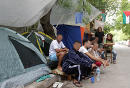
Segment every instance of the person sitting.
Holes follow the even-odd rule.
[[[105,68],[108,64],[108,61],[106,60],[104,60],[98,57],[95,57],[88,52],[89,47],[90,49],[91,43],[89,40],[85,41],[84,39],[83,44],[83,45],[84,46],[80,47],[79,52],[81,52],[87,56],[91,59],[98,62],[101,62],[104,66]]]
[[[92,48],[91,48],[87,51],[96,58],[98,59],[102,59],[99,55],[98,48],[98,44],[96,43],[94,43]],[[95,64],[99,67],[100,67],[102,63],[100,61],[96,61]]]
[[[103,46],[101,47],[100,45],[100,48],[98,48],[99,57],[100,55],[102,59],[105,59],[104,52],[104,47]],[[94,43],[98,43],[98,38],[96,37],[92,37],[88,40],[91,42],[91,46],[90,47],[92,48],[94,44]],[[98,47],[99,47],[99,46],[98,45]]]
[[[56,40],[53,40],[50,45],[49,54],[49,59],[52,61],[58,61],[58,64],[57,69],[61,71],[62,71],[61,63],[64,56],[68,51],[68,50],[65,46],[62,41],[62,37],[63,38],[61,34],[58,34]]]
[[[70,74],[70,75],[74,74],[75,75],[74,78],[74,82],[73,80],[74,85],[78,86],[76,87],[80,87],[82,86],[80,82],[82,75],[83,75],[85,74],[96,66],[91,59],[87,57],[87,56],[83,54],[78,51],[80,49],[81,45],[81,43],[77,41],[75,43],[74,41],[73,48],[73,49],[68,52],[64,57],[63,59],[62,66],[63,72],[67,73],[65,74]]]
[[[116,60],[117,54],[115,50],[114,51],[113,46],[115,43],[113,41],[113,36],[110,32],[109,34],[107,34],[106,42],[104,44],[106,51],[107,49],[109,53],[110,51],[108,50],[112,50],[113,58],[113,63],[116,64]]]

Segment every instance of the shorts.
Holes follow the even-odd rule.
[[[51,55],[50,54],[49,59],[52,61],[58,61],[57,56],[55,53]]]

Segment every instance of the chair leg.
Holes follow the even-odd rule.
[[[111,52],[111,63],[113,63],[112,54]]]
[[[105,58],[107,61],[107,52],[105,50]]]

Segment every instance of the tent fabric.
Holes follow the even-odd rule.
[[[75,21],[82,21],[81,20],[82,18],[86,18],[86,17],[90,19],[88,21],[90,22],[94,20],[100,13],[101,15],[101,11],[100,11],[96,8],[90,4],[91,8],[91,14],[90,15],[86,12],[78,12],[83,14],[81,15],[77,15],[79,16],[75,15],[77,12],[75,8],[69,9],[62,7],[57,4],[56,3],[52,9],[50,19],[50,23],[53,25],[63,24],[72,25],[76,25],[77,22],[75,23]],[[72,0],[72,2],[73,2],[71,6],[74,7],[78,7],[79,4],[77,4],[78,2],[78,0]],[[81,22],[78,22],[79,23]]]
[[[105,26],[104,22],[98,20],[95,20],[94,24],[95,22],[94,28],[97,29],[99,28],[97,27],[102,27],[103,30],[104,28],[104,24]]]
[[[48,13],[53,6],[57,0],[1,0],[0,3],[0,14],[1,12],[0,19],[0,25],[6,26],[17,27],[21,27],[30,26],[34,24],[38,21],[39,21],[39,19]]]
[[[46,65],[45,64],[47,63],[44,56],[42,56],[42,55],[36,47],[27,39],[14,31],[10,30],[6,28],[0,28],[0,88],[12,88],[11,85],[16,83],[26,85],[26,84],[31,82],[35,79],[41,76],[41,75],[48,74],[50,71]],[[32,74],[31,73],[32,71],[37,72]],[[44,69],[42,70],[37,70],[39,69]],[[23,54],[25,54],[26,53],[25,57]],[[33,57],[37,57],[38,58],[33,58]],[[26,75],[29,74],[31,75]],[[15,88],[14,86],[13,88]],[[42,72],[39,72],[40,71]],[[40,73],[37,73],[38,72]],[[20,76],[21,75],[23,76]]]
[[[64,35],[63,36],[63,42],[67,48],[72,49],[73,47],[73,43],[76,41],[82,42],[81,37],[81,33],[80,26],[76,26],[68,25],[60,24],[62,25],[58,25],[57,29],[57,33],[60,34]]]
[[[36,46],[38,50],[39,49],[39,51],[42,51],[43,54],[45,54],[46,56],[49,56],[49,48],[52,41],[53,39],[49,36],[42,32],[38,32],[38,34],[39,34],[42,36],[46,39],[44,40],[44,47],[42,47],[42,45],[40,44],[40,47],[39,44],[37,43],[41,41],[42,42],[41,39],[37,35],[35,35],[36,32],[34,33],[34,32],[31,32],[31,33],[27,32],[22,34],[24,37],[28,38],[34,44],[34,46]],[[37,41],[39,41],[37,42]],[[37,38],[36,38],[37,37]]]
[[[83,41],[85,29],[84,27],[80,27],[81,35],[81,40]]]
[[[83,15],[84,14],[80,12],[76,12],[75,15],[75,22],[76,24],[81,23],[82,23]]]

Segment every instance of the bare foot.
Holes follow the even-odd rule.
[[[104,59],[102,62],[102,63],[105,69],[106,66],[106,63]]]
[[[103,60],[105,61],[102,61],[104,67],[109,66],[109,62],[107,60]]]
[[[92,64],[92,70],[95,66],[96,68],[96,64]]]
[[[106,66],[109,66],[109,61],[108,60],[104,61],[106,62]]]
[[[62,71],[62,67],[60,66],[58,66],[57,69],[61,71]]]

